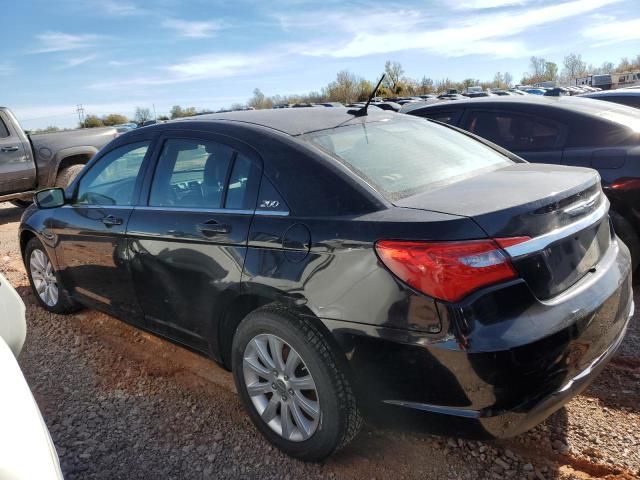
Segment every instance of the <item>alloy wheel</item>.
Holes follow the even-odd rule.
[[[254,406],[264,422],[274,431],[286,440],[297,442],[309,439],[318,428],[320,417],[320,409],[319,398],[315,383],[302,358],[286,341],[272,334],[260,334],[252,339],[246,346],[243,358],[243,375],[245,386]]]
[[[30,256],[29,263],[31,275],[36,291],[41,299],[47,306],[52,307],[58,303],[59,291],[57,281],[53,267],[46,254],[41,249],[34,249]]]

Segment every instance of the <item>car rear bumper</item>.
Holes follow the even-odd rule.
[[[445,419],[445,432],[463,436],[509,437],[524,432],[542,421],[589,385],[606,364],[621,343],[633,311],[629,253],[622,243],[614,241],[594,272],[590,273],[568,290],[552,299],[544,301],[536,299],[524,282],[516,282],[478,293],[459,305],[439,306],[443,327],[440,339],[413,331],[325,321],[346,353],[360,398],[374,408],[382,404],[389,410],[429,414],[424,417],[437,421]]]

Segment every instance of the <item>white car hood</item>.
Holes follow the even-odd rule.
[[[46,426],[35,401],[12,352],[4,341],[0,338],[0,480],[61,480],[62,478],[58,457]]]
[[[0,272],[0,336],[8,345],[16,357],[20,352],[24,343],[26,333],[25,306],[19,295],[2,274]]]

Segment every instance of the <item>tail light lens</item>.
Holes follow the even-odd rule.
[[[425,242],[382,240],[377,242],[375,246],[379,258],[390,271],[401,280],[417,290],[435,298],[451,302],[457,301],[479,288],[518,277],[508,255],[501,249],[525,241],[530,237],[514,237],[508,238],[451,242]]]

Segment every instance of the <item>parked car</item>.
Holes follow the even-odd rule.
[[[388,101],[384,101],[386,102],[379,102],[373,103],[371,104],[383,110],[393,111],[396,112],[400,111],[403,106],[394,102]],[[410,103],[406,104],[409,105],[414,104],[410,102]]]
[[[553,97],[562,96],[569,96],[572,94],[571,93],[567,88],[563,87],[553,87],[555,88],[550,88],[546,90],[543,96],[555,96]]]
[[[537,95],[545,95],[543,94],[547,91],[545,89],[539,88],[528,88],[523,91],[527,92],[528,94]]]
[[[25,306],[17,293],[2,274],[0,274],[0,384],[2,393],[0,400],[0,473],[1,479],[22,480],[42,479],[47,480],[63,480],[57,454],[46,426],[31,392],[16,360],[24,343],[26,331]]]
[[[82,168],[100,148],[119,134],[114,127],[84,129],[47,134],[27,135],[22,129],[16,118],[8,108],[0,107],[0,202],[10,201],[18,206],[24,207],[31,203],[32,195],[36,190],[52,186],[66,187]]]
[[[631,87],[626,89],[607,90],[582,94],[581,97],[607,101],[636,108],[640,108],[640,89],[635,89]]]
[[[534,426],[583,389],[603,367],[622,340],[632,308],[629,251],[612,232],[597,173],[591,169],[532,164],[451,127],[377,109],[352,113],[345,109],[326,108],[232,112],[166,123],[126,133],[104,148],[66,191],[54,188],[40,192],[22,220],[18,236],[37,302],[48,311],[66,314],[81,305],[91,306],[206,353],[232,370],[241,401],[260,432],[283,452],[307,460],[320,460],[349,442],[361,428],[361,410],[413,412],[436,422],[444,419],[455,434],[514,435]],[[45,296],[36,286],[41,277],[58,297]],[[45,256],[45,266],[31,261]]]
[[[462,128],[503,147],[528,161],[533,162],[591,167],[599,171],[604,189],[612,204],[612,218],[618,234],[631,250],[635,269],[640,259],[640,112],[632,108],[579,97],[548,97],[531,95],[527,97],[476,99],[444,105],[432,105],[408,112],[413,115],[434,119]]]

